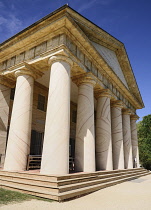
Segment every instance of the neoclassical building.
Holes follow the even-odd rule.
[[[131,66],[125,49],[124,44],[90,21],[85,18],[68,6],[65,5],[7,40],[0,45],[0,164],[4,171],[25,171],[27,168],[27,160],[29,155],[37,155],[41,156],[41,161],[40,174],[69,174],[69,158],[73,158],[74,162],[75,172],[93,172],[103,170],[128,169],[139,167],[139,157],[136,124],[137,119],[136,110],[144,107],[143,103]]]

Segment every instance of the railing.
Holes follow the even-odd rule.
[[[0,168],[3,167],[1,166],[2,154],[0,154]]]
[[[41,157],[43,156],[39,155],[28,155],[27,162],[27,170],[32,169],[40,169],[41,163]]]
[[[28,155],[27,162],[27,170],[32,169],[40,169],[41,164],[41,160],[42,156],[40,155]],[[69,171],[74,171],[74,158],[70,157],[69,160]]]
[[[69,157],[69,171],[74,171],[75,169],[74,162],[74,158],[73,157]]]

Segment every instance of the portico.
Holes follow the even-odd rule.
[[[42,174],[55,175],[69,174],[69,155],[70,139],[73,139],[73,152],[75,168],[76,172],[93,172],[103,170],[130,169],[139,167],[138,143],[137,139],[136,120],[138,117],[136,111],[144,106],[123,44],[84,18],[67,6],[56,12],[54,16],[50,15],[45,20],[41,20],[41,31],[38,27],[39,22],[29,29],[25,40],[25,32],[15,36],[20,36],[20,40],[12,39],[1,45],[0,72],[0,93],[1,101],[0,105],[1,113],[1,128],[0,145],[3,144],[1,151],[3,158],[1,162],[4,171],[25,171],[27,164],[27,157],[30,153],[31,141],[31,134],[32,130],[44,133],[41,167],[39,172]],[[43,110],[37,110],[37,99],[39,95],[45,97],[45,104],[42,97],[40,103]],[[15,87],[15,91],[14,100],[9,103],[10,97],[10,90]],[[7,136],[7,126],[9,128],[8,139]],[[76,119],[72,120],[73,112]],[[89,30],[85,27],[90,25]]]

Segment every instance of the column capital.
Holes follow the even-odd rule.
[[[122,111],[122,114],[125,115],[131,115],[132,113],[130,109],[126,108],[125,107]]]
[[[73,66],[73,62],[72,59],[67,56],[61,55],[53,55],[55,56],[51,56],[48,61],[48,64],[51,66],[54,62],[63,61],[68,62],[66,63],[70,64],[71,68]]]
[[[16,71],[15,72],[15,77],[26,75],[28,75],[34,78],[35,80],[36,78],[36,76],[33,72],[25,70],[18,70]]]
[[[12,88],[15,86],[15,81],[12,80],[12,79],[2,76],[0,76],[0,84],[7,86],[7,87]]]
[[[135,121],[139,119],[139,116],[136,114],[132,114],[131,116],[131,120],[135,120]]]
[[[112,101],[111,103],[111,107],[116,107],[123,108],[124,107],[124,103],[120,100],[115,100],[117,101]]]
[[[80,86],[82,84],[90,84],[94,86],[96,85],[96,82],[94,78],[92,77],[90,76],[92,75],[87,74],[89,75],[80,75],[76,77],[72,78],[72,81],[78,85],[76,86]]]
[[[23,75],[28,75],[34,78],[35,79],[36,79],[43,76],[44,73],[34,68],[29,64],[25,62],[24,61],[23,65],[16,69],[14,72],[15,77],[17,77]]]
[[[101,97],[107,97],[111,99],[112,98],[112,94],[110,90],[108,89],[102,89],[104,90],[95,91],[95,96],[97,99]]]

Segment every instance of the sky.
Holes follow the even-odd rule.
[[[4,41],[48,14],[67,3],[75,10],[122,42],[123,42],[126,48],[135,77],[145,105],[145,108],[136,111],[142,121],[142,117],[151,114],[151,1],[149,0],[54,0],[0,0],[0,43]]]

